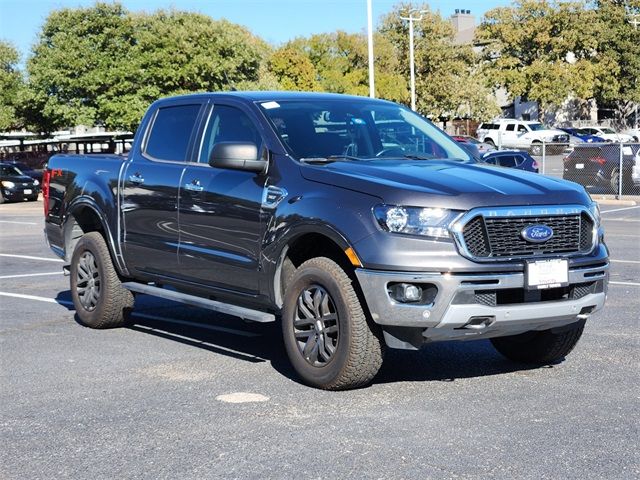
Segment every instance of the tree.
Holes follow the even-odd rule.
[[[367,39],[364,34],[351,34],[341,31],[331,33],[316,34],[306,38],[298,38],[285,45],[284,49],[288,51],[297,51],[301,55],[305,56],[314,68],[316,73],[316,81],[321,91],[367,96],[369,91]],[[398,72],[398,63],[393,46],[382,36],[378,34],[374,35],[375,52],[375,64],[376,96],[395,101],[406,101],[408,94],[406,87],[406,81]],[[290,73],[280,78],[283,83]]]
[[[159,11],[152,14],[131,14],[118,3],[98,3],[92,7],[60,10],[52,13],[46,20],[39,39],[27,64],[29,92],[25,101],[24,113],[31,123],[44,131],[82,124],[134,130],[150,102],[164,96],[195,92],[230,89],[237,83],[258,81],[262,59],[268,55],[270,47],[241,27],[225,20],[215,21],[206,15],[176,11]]]
[[[17,100],[23,89],[23,79],[21,73],[18,68],[19,54],[16,48],[8,42],[0,41],[0,131],[6,131],[20,126],[21,123],[16,110]]]
[[[416,106],[418,111],[431,117],[444,120],[460,116],[468,116],[480,119],[487,119],[496,115],[499,111],[490,91],[484,84],[475,67],[478,60],[473,51],[471,45],[455,45],[454,40],[454,33],[452,25],[441,17],[439,13],[432,12],[426,4],[401,3],[382,19],[380,30],[382,34],[394,46],[399,63],[399,70],[403,78],[409,78],[409,23],[399,18],[413,9],[424,10],[421,21],[414,22],[414,37],[416,84]]]
[[[600,39],[604,28],[595,9],[586,8],[585,2],[573,1],[556,3],[544,0],[522,0],[509,7],[500,7],[487,12],[477,34],[478,41],[485,43],[484,58],[486,65],[485,72],[495,88],[504,87],[512,97],[519,96],[538,102],[542,113],[560,105],[569,97],[584,99],[593,98],[598,91],[604,97],[617,94],[620,67],[611,57],[600,52]]]
[[[632,20],[640,21],[640,0],[600,0],[591,5],[595,8],[598,24],[598,57],[611,69],[604,72],[596,89],[595,96],[599,104],[610,104],[614,107],[616,120],[619,125],[623,126],[633,121],[632,114],[640,101],[640,25],[632,24]]]
[[[319,86],[317,82],[317,72],[311,60],[303,53],[293,48],[285,46],[274,53],[271,57],[268,63],[268,67],[278,80],[283,90],[294,90],[311,91],[318,90]]]

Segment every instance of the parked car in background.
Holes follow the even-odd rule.
[[[487,143],[482,142],[476,138],[466,135],[456,135],[452,137],[455,141],[459,143],[464,147],[470,146],[475,147],[475,149],[481,156],[488,152],[496,150],[496,147]]]
[[[514,168],[531,172],[538,173],[539,169],[537,162],[526,152],[518,150],[501,150],[497,151],[489,152],[483,155],[481,161],[485,163],[511,168]]]
[[[558,129],[570,135],[569,143],[573,144],[582,143],[600,143],[605,141],[604,139],[595,135],[588,134],[584,132],[580,129],[571,127],[567,127]]]
[[[26,175],[13,165],[5,163],[0,163],[0,203],[7,201],[25,201],[23,200],[33,201],[37,200],[39,192],[39,186],[34,179]]]
[[[634,138],[633,139],[634,142],[640,142],[640,128],[631,128],[633,129],[628,129],[623,132],[625,134],[629,135]]]
[[[586,144],[578,145],[564,160],[563,178],[580,184],[589,188],[603,188],[608,191],[615,193],[619,191],[620,171],[620,144]],[[634,183],[632,177],[633,170],[637,163],[637,156],[640,149],[639,145],[622,145],[622,191],[629,193]]]
[[[578,130],[587,134],[597,136],[603,139],[607,142],[634,142],[634,137],[630,135],[616,132],[612,129],[608,127],[592,126],[582,127]]]
[[[631,173],[632,180],[634,187],[639,188],[640,188],[640,150],[639,148],[634,157],[634,162],[632,168],[632,175]]]
[[[10,164],[16,167],[24,174],[36,180],[38,187],[42,182],[42,178],[43,174],[41,170],[38,170],[30,166],[23,162],[17,160],[11,159],[7,159],[2,161],[3,163]]]
[[[477,130],[477,135],[480,140],[491,145],[509,148],[525,149],[530,151],[532,155],[541,155],[543,151],[543,143],[555,143],[564,145],[569,143],[569,135],[561,130],[546,127],[540,122],[516,120],[514,119],[500,119],[492,123],[482,123]]]

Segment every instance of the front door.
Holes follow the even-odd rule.
[[[188,280],[222,289],[255,295],[259,290],[260,251],[263,226],[261,219],[261,206],[266,176],[252,172],[211,167],[208,163],[209,155],[217,142],[252,142],[262,151],[263,141],[254,121],[250,117],[249,113],[238,106],[217,104],[212,106],[205,127],[198,162],[188,164],[182,178],[179,196],[180,228],[180,240],[179,259],[181,272]]]
[[[199,113],[203,105],[199,103],[180,105],[170,105],[158,109],[152,118],[143,151],[132,152],[132,159],[124,173],[122,202],[121,206],[124,232],[123,249],[126,263],[132,270],[145,274],[168,276],[175,276],[178,272],[178,260],[177,255],[179,239],[178,212],[178,196],[180,181],[184,171]]]

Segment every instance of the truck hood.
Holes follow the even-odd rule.
[[[419,160],[407,161],[372,160],[368,161],[339,161],[323,165],[301,165],[301,175],[308,180],[352,190],[378,197],[385,203],[423,207],[436,207],[466,210],[480,206],[579,204],[588,205],[591,200],[582,186],[569,182],[515,169],[492,166],[485,164],[438,160]]]

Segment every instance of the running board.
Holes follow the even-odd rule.
[[[211,310],[253,321],[265,323],[275,321],[275,316],[269,313],[229,304],[179,292],[136,282],[126,282],[121,285],[127,289],[133,292],[141,293],[182,303],[189,305]]]

